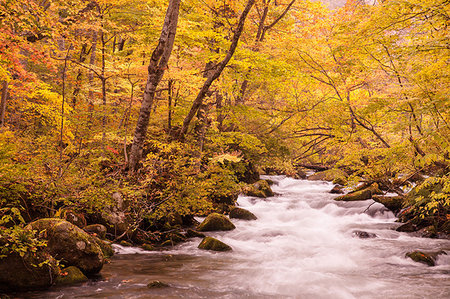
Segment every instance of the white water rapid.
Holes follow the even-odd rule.
[[[238,198],[238,205],[253,212],[259,219],[254,221],[233,220],[237,228],[233,231],[206,233],[232,246],[233,251],[222,253],[199,250],[197,246],[201,240],[197,238],[164,252],[146,252],[139,249],[116,247],[119,252],[102,272],[103,278],[83,286],[49,291],[45,297],[68,298],[246,298],[435,298],[450,298],[450,255],[440,255],[434,268],[405,259],[405,253],[414,250],[432,251],[450,248],[450,240],[417,238],[391,229],[397,226],[394,216],[381,205],[370,200],[359,202],[336,202],[328,191],[334,186],[330,183],[299,180],[278,176],[269,178],[276,182],[272,187],[277,196],[263,200],[244,196]],[[171,287],[162,289],[147,289],[146,284],[154,279],[168,283]],[[377,234],[375,238],[361,239],[354,235],[355,230]]]

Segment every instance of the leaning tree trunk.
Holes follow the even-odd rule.
[[[5,121],[6,105],[8,92],[8,88],[9,82],[5,80],[4,80],[2,84],[2,89],[0,107],[0,127],[3,126],[4,126]]]
[[[179,12],[180,0],[170,0],[167,10],[158,45],[157,45],[152,54],[148,69],[148,76],[138,120],[130,153],[129,166],[130,171],[134,172],[137,168],[137,166],[142,157],[142,151],[148,127],[151,110],[155,96],[156,89],[163,76],[165,70],[173,47],[177,26]]]
[[[188,114],[183,121],[183,125],[179,133],[178,139],[183,140],[185,135],[187,132],[190,123],[195,115],[202,104],[205,97],[212,83],[219,77],[223,70],[230,60],[234,54],[240,37],[244,27],[245,20],[249,12],[255,1],[256,0],[248,0],[247,4],[242,13],[239,19],[239,21],[234,33],[230,47],[225,57],[209,75],[194,101]]]

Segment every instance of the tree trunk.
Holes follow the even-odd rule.
[[[211,85],[220,75],[225,67],[233,56],[235,51],[237,47],[238,42],[243,30],[245,21],[248,14],[255,1],[256,0],[248,0],[246,6],[239,19],[239,21],[234,33],[230,47],[225,57],[217,66],[214,71],[209,75],[194,101],[190,110],[188,114],[183,121],[183,125],[180,131],[178,138],[179,140],[183,140],[185,135],[187,132],[190,123],[195,115],[202,104],[205,97]]]
[[[0,106],[0,127],[4,126],[5,122],[6,105],[7,101],[8,89],[9,82],[5,80],[2,84],[2,90]]]
[[[177,26],[180,2],[182,0],[170,0],[167,10],[159,41],[159,42],[152,54],[148,69],[148,76],[138,120],[130,153],[129,168],[132,172],[136,171],[138,164],[142,157],[142,151],[149,123],[150,114],[154,99],[157,86],[161,80],[167,65],[173,47]]]

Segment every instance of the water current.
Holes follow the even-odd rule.
[[[276,182],[272,187],[277,196],[266,199],[239,196],[238,203],[240,207],[250,210],[259,218],[255,221],[233,220],[237,228],[233,231],[207,233],[232,246],[233,252],[213,252],[196,249],[201,239],[195,238],[168,251],[152,252],[115,245],[117,253],[109,264],[104,266],[100,278],[81,285],[54,289],[44,292],[27,293],[26,298],[384,298],[450,298],[450,255],[439,255],[436,267],[429,267],[404,257],[406,252],[414,250],[434,251],[444,249],[450,251],[450,240],[418,238],[393,230],[398,224],[394,215],[381,205],[370,200],[355,202],[336,202],[328,191],[334,186],[328,182],[307,181],[277,176],[269,178]],[[169,284],[168,288],[150,289],[145,285],[155,279]],[[362,239],[355,236],[355,230],[376,234],[375,238]]]

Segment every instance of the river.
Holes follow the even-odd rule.
[[[307,181],[277,176],[270,178],[276,182],[272,187],[277,196],[265,200],[243,196],[238,199],[239,206],[249,210],[259,218],[255,221],[233,220],[237,228],[233,231],[207,233],[231,246],[234,251],[223,253],[210,252],[196,249],[201,239],[195,238],[168,251],[158,252],[147,252],[137,248],[115,247],[118,252],[109,264],[105,265],[98,279],[81,285],[62,288],[54,288],[48,291],[28,293],[26,298],[252,298],[445,298],[450,298],[450,255],[440,255],[434,268],[406,259],[404,253],[414,250],[426,250],[450,249],[450,240],[418,238],[393,230],[398,224],[395,217],[381,205],[370,200],[357,202],[337,202],[333,200],[334,195],[327,193],[334,186],[328,182]],[[169,288],[149,289],[145,286],[154,279],[170,284]],[[376,238],[360,239],[354,235],[355,230],[377,234]]]

